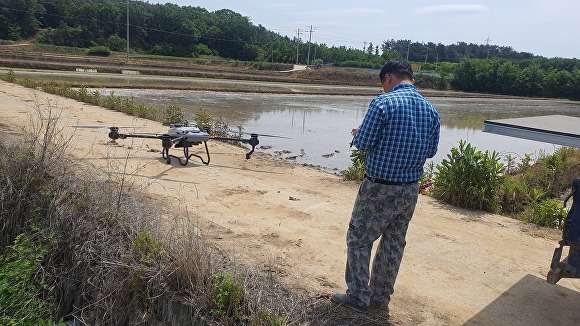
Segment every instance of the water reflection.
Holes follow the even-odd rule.
[[[97,89],[100,93],[106,95],[113,91],[120,97],[134,97],[137,102],[145,102],[148,106],[161,108],[174,102],[183,109],[187,119],[191,121],[196,110],[202,108],[211,115],[222,117],[233,130],[239,125],[246,131],[286,136],[293,139],[260,138],[259,151],[294,160],[299,163],[318,165],[329,170],[345,170],[350,164],[350,130],[361,123],[372,96],[351,96],[243,93],[172,90]],[[580,102],[545,100],[467,98],[454,98],[434,97],[429,99],[441,114],[442,120],[440,147],[438,153],[431,161],[438,164],[462,138],[480,150],[495,150],[505,155],[521,157],[526,154],[537,156],[543,153],[552,153],[557,147],[550,144],[490,134],[482,132],[483,120],[553,114],[567,115],[580,117]]]

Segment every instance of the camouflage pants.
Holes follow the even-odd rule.
[[[371,301],[384,305],[390,303],[390,297],[394,291],[394,284],[396,279],[406,243],[406,233],[415,208],[418,196],[418,184],[395,186],[375,183],[365,178],[361,185],[355,202],[347,235],[347,263],[345,277],[349,296],[365,306]],[[369,281],[369,269],[371,252],[374,242],[381,237],[374,259],[372,267],[372,273]]]

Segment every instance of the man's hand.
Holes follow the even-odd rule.
[[[353,130],[352,128],[351,135],[354,136],[358,133],[358,128],[354,128]]]

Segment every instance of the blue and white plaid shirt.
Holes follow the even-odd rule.
[[[436,153],[439,140],[440,126],[440,116],[434,107],[416,91],[415,85],[407,84],[399,84],[388,93],[377,96],[370,104],[368,110],[358,131],[353,140],[353,144],[359,149],[366,151],[366,172],[369,176],[393,182],[414,182],[421,179],[426,159],[433,157]]]

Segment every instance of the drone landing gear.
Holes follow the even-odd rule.
[[[202,164],[209,165],[210,161],[210,157],[209,150],[207,144],[208,143],[204,141],[205,149],[207,158],[207,162],[202,156],[195,154],[189,154],[189,147],[191,146],[183,145],[184,160],[180,157],[174,155],[170,155],[169,152],[169,148],[171,147],[166,147],[164,146],[162,153],[162,157],[165,159],[167,164],[171,164],[171,158],[176,158],[182,166],[186,166],[188,162],[191,157],[196,157],[201,160]]]

